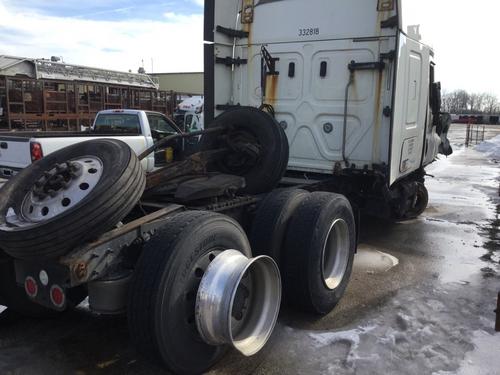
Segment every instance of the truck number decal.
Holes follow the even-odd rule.
[[[320,35],[320,28],[300,28],[299,31],[299,36],[309,36]]]

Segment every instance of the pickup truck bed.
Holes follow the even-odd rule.
[[[0,132],[0,178],[9,178],[38,159],[67,146],[95,138],[108,138],[121,140],[128,144],[135,153],[139,154],[152,145],[155,140],[167,135],[180,132],[179,128],[170,120],[160,113],[132,110],[106,110],[98,113],[94,124],[90,130],[81,132],[32,132],[28,131],[10,132]],[[166,153],[161,151],[157,154],[152,155],[142,161],[143,169],[148,172],[152,172],[156,166],[163,165],[167,158]]]

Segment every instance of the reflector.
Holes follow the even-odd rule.
[[[394,10],[394,0],[379,0],[377,10],[380,11],[390,11]]]

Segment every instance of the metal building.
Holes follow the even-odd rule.
[[[160,90],[171,90],[182,93],[189,93],[195,95],[204,95],[204,72],[192,72],[190,73],[158,73],[150,74],[154,79],[158,81]]]
[[[172,114],[177,103],[177,95],[170,91],[161,91],[157,80],[145,74],[128,73],[69,64],[52,60],[25,58],[0,55],[0,130],[78,130],[91,124],[97,112],[104,109],[115,109],[126,108],[158,111],[168,115]]]

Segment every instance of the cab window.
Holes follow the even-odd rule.
[[[147,116],[150,126],[151,130],[163,133],[178,133],[178,130],[173,127],[163,116],[154,114],[148,114]]]
[[[95,122],[94,131],[100,133],[119,133],[136,134],[140,134],[141,132],[139,117],[134,114],[101,114],[97,116]]]

